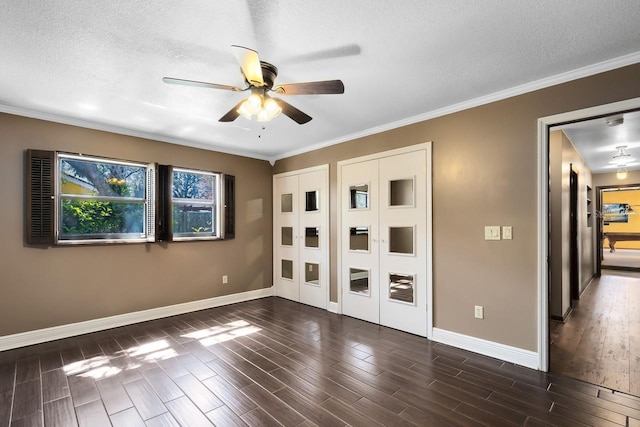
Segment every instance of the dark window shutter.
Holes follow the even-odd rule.
[[[156,241],[172,241],[173,236],[171,224],[172,224],[172,181],[173,167],[168,165],[158,165],[157,172],[156,213]]]
[[[54,230],[54,169],[55,156],[53,151],[33,150],[27,150],[26,199],[26,236],[27,244],[53,244]]]
[[[224,239],[233,239],[235,236],[235,176],[229,175],[224,175],[224,194],[225,198],[224,203],[224,224],[225,228],[224,233]]]

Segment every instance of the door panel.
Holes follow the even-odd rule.
[[[306,304],[325,309],[327,308],[329,279],[328,268],[328,231],[324,221],[328,214],[328,203],[327,170],[321,170],[299,175],[299,226],[298,233],[299,259],[299,286],[300,290],[299,301]]]
[[[380,201],[379,217],[381,234],[380,245],[380,324],[423,336],[427,334],[427,282],[426,259],[427,246],[426,221],[426,151],[419,151],[380,159],[379,169]]]
[[[341,277],[342,289],[342,309],[344,314],[371,322],[378,323],[380,318],[379,295],[379,287],[376,281],[379,275],[378,208],[378,160],[372,160],[366,162],[344,165],[341,170],[342,176],[342,187],[340,193],[342,205],[342,237],[341,241],[342,265]]]
[[[275,214],[276,232],[274,237],[278,246],[275,264],[274,278],[277,296],[296,301],[300,301],[299,288],[296,278],[299,274],[298,252],[300,243],[297,217],[299,211],[298,180],[297,176],[276,177],[274,188],[276,209]]]

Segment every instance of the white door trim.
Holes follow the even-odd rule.
[[[409,146],[340,161],[337,162],[337,185],[336,189],[337,195],[337,225],[336,230],[337,236],[337,262],[336,266],[337,278],[337,307],[334,302],[332,308],[337,308],[337,313],[342,314],[342,280],[341,276],[342,266],[342,232],[342,217],[341,219],[342,205],[341,189],[342,187],[342,166],[391,156],[401,154],[422,150],[426,150],[427,167],[426,211],[427,243],[426,267],[427,275],[427,338],[432,340],[433,330],[433,304],[432,231],[432,141]]]
[[[538,195],[538,261],[538,369],[545,372],[549,370],[549,343],[548,282],[548,248],[549,238],[548,209],[549,149],[549,127],[558,124],[612,114],[623,111],[631,110],[640,108],[640,97],[627,100],[544,117],[538,119]]]

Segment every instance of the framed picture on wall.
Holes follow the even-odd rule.
[[[628,213],[630,208],[628,203],[610,203],[608,204],[603,204],[603,219],[605,224],[610,223],[628,223]]]

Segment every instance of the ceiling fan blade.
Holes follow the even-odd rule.
[[[235,106],[229,111],[219,119],[219,122],[231,122],[238,118],[240,114],[236,111],[240,108],[240,105],[246,100],[242,100]]]
[[[274,98],[282,109],[282,113],[289,117],[296,122],[301,125],[306,123],[312,120],[312,117],[282,100]]]
[[[163,77],[163,82],[170,84],[201,87],[214,89],[218,89],[236,91],[242,91],[244,90],[235,86],[218,84],[212,83],[189,80],[167,77]]]
[[[324,81],[309,82],[285,84],[277,86],[274,89],[277,93],[285,95],[294,95],[317,94],[340,94],[344,93],[344,83],[340,80],[328,80]]]
[[[241,67],[243,73],[247,81],[252,85],[259,87],[264,86],[262,70],[259,57],[257,52],[251,49],[242,46],[232,45],[233,51]]]

